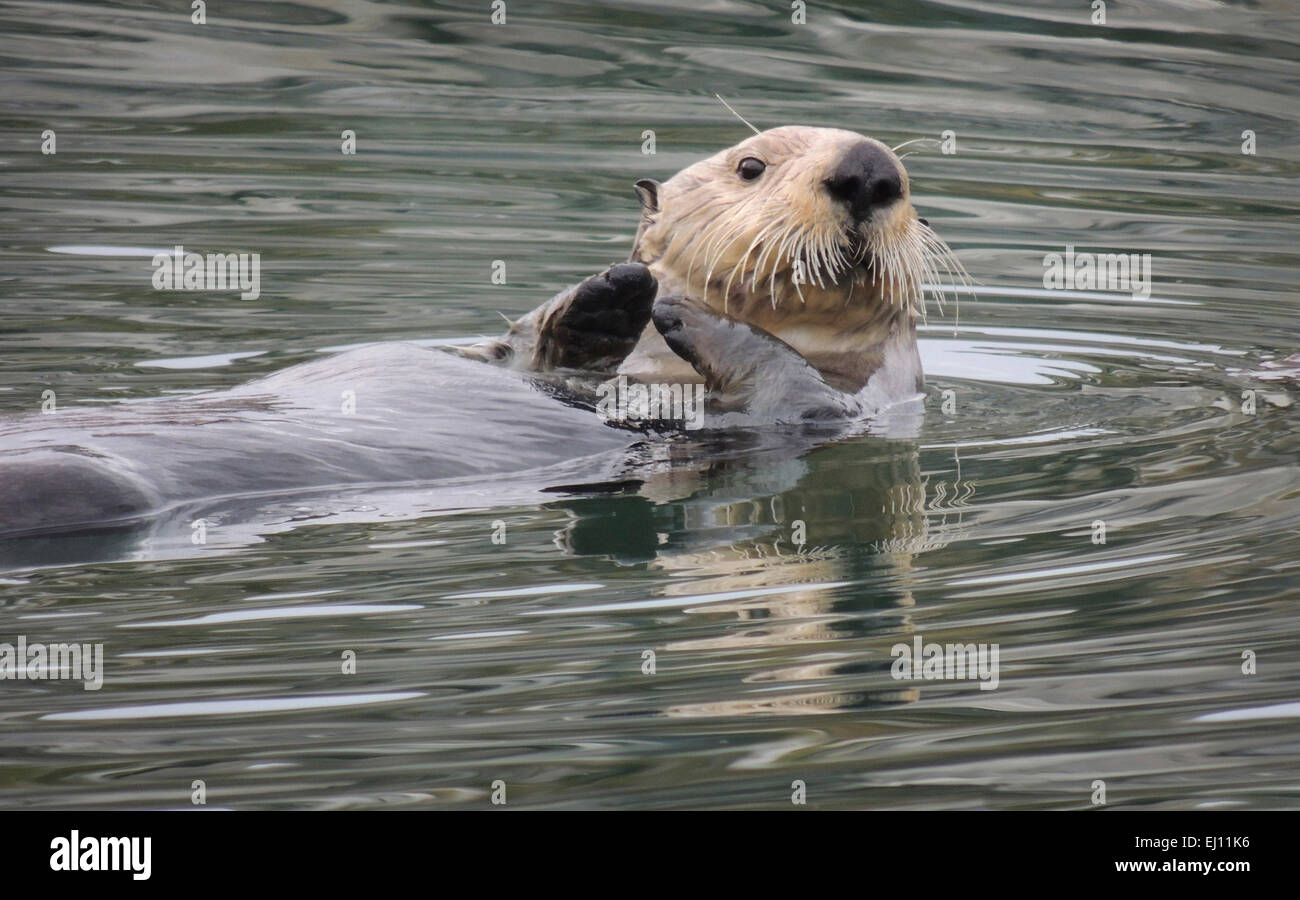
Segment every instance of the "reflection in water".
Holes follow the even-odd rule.
[[[797,685],[845,673],[887,674],[892,659],[868,653],[838,654],[824,662],[803,662],[811,645],[913,632],[906,611],[914,605],[909,578],[915,555],[943,547],[962,532],[961,510],[975,492],[970,484],[921,478],[918,446],[911,440],[871,440],[825,446],[816,453],[817,467],[776,454],[754,454],[715,463],[695,483],[684,483],[677,470],[664,482],[649,481],[643,489],[656,503],[618,504],[602,499],[563,504],[572,519],[555,540],[567,553],[611,556],[624,562],[643,561],[668,576],[654,592],[664,598],[682,598],[681,608],[689,614],[734,616],[745,628],[668,642],[662,652],[763,649],[765,667],[743,677],[744,682]],[[871,690],[785,693],[668,707],[667,715],[747,715],[755,713],[809,713],[917,700],[919,691],[894,684]],[[830,589],[863,583],[869,571],[879,586],[869,592],[855,591],[848,602],[838,601]],[[865,609],[872,611],[870,627],[864,628],[860,617]],[[836,611],[839,603],[851,609],[849,615]]]

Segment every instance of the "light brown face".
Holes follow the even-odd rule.
[[[911,207],[907,172],[896,155],[881,142],[841,129],[788,126],[765,131],[684,170],[665,183],[637,182],[644,212],[632,258],[650,265],[663,290],[697,297],[719,310],[765,326],[855,320],[883,305],[912,316],[919,307],[922,281],[930,266],[932,234]]]

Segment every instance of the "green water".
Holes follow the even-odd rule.
[[[0,681],[0,803],[7,807],[186,807],[200,779],[210,805],[236,808],[489,807],[492,781],[506,782],[510,807],[788,807],[795,779],[816,808],[1088,808],[1102,779],[1108,807],[1268,808],[1300,806],[1300,455],[1295,382],[1255,377],[1300,348],[1297,312],[1300,16],[1293,3],[1113,3],[1102,27],[1084,2],[815,2],[796,26],[785,3],[509,3],[506,25],[489,24],[490,3],[311,2],[209,3],[207,25],[192,25],[187,2],[0,3],[0,413],[34,412],[48,389],[66,406],[233,385],[345,344],[490,335],[558,289],[626,256],[636,224],[634,179],[667,176],[748,133],[711,95],[719,92],[760,128],[795,123],[848,127],[892,143],[954,131],[956,154],[929,147],[907,158],[916,208],[954,248],[981,288],[922,327],[929,411],[916,439],[860,436],[787,458],[733,456],[704,468],[667,469],[635,490],[504,507],[465,497],[435,514],[396,513],[378,499],[169,552],[0,573],[0,639],[104,644],[104,688],[93,693],[72,682]],[[173,246],[261,253],[262,296],[153,291],[149,254]],[[1045,291],[1044,254],[1077,250],[1152,254],[1151,297]],[[999,683],[892,678],[892,646],[922,641],[998,644]],[[356,132],[357,155],[340,153],[342,131]],[[507,284],[491,283],[492,261],[506,261]],[[56,132],[57,154],[40,153],[44,130]]]

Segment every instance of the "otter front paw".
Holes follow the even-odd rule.
[[[693,367],[704,380],[714,409],[741,411],[752,422],[794,423],[853,418],[864,412],[855,398],[828,385],[816,368],[789,345],[760,328],[720,314],[698,300],[682,296],[660,297],[653,306],[653,323],[670,348]]]
[[[658,283],[647,267],[639,263],[623,263],[612,266],[553,299],[541,312],[531,367],[538,370],[561,368],[608,370],[615,368],[633,349],[649,321]]]

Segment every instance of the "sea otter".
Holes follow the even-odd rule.
[[[858,420],[919,393],[922,377],[914,339],[923,281],[948,251],[911,208],[906,172],[887,146],[848,131],[788,126],[764,132],[677,174],[665,183],[637,182],[643,213],[630,259],[556,296],[513,325],[504,337],[451,354],[399,344],[376,345],[301,365],[228,391],[0,422],[0,534],[48,532],[129,521],[211,498],[290,493],[336,486],[462,481],[524,470],[544,473],[577,460],[617,458],[618,465],[587,467],[582,477],[626,466],[628,450],[645,435],[600,424],[573,377],[620,374],[653,381],[700,379],[707,385],[715,427],[820,424]],[[355,411],[339,410],[344,391],[356,397]]]
[[[645,265],[658,282],[661,295],[693,298],[720,316],[734,318],[784,341],[811,363],[833,386],[854,393],[871,384],[870,403],[877,407],[916,395],[924,381],[915,340],[915,321],[923,311],[923,284],[966,279],[961,265],[911,205],[909,179],[900,159],[883,143],[846,130],[789,125],[763,132],[685,169],[662,184],[646,178],[635,185],[643,210],[629,261]],[[513,325],[505,336],[475,349],[482,357],[510,361],[522,368],[546,367],[549,362],[532,352],[540,336],[549,336],[562,302],[543,305]],[[649,326],[618,366],[619,373],[645,380],[690,380],[700,375]],[[608,356],[595,361],[597,367],[608,366]]]

